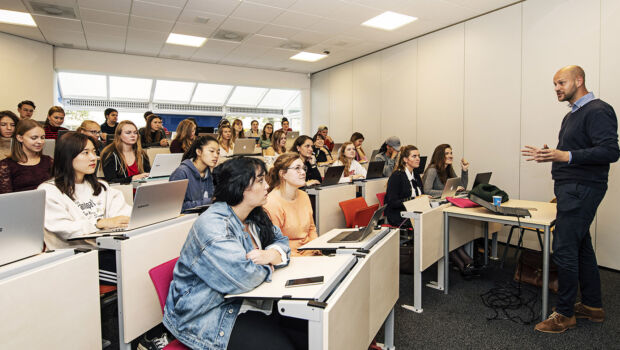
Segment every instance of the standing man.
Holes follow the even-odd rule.
[[[602,307],[600,277],[595,254],[592,245],[589,230],[598,206],[606,193],[610,163],[617,161],[620,156],[618,141],[616,114],[610,105],[594,97],[593,93],[587,91],[585,84],[585,73],[580,66],[568,66],[561,69],[555,74],[553,81],[558,100],[569,102],[571,110],[562,121],[557,148],[552,150],[545,145],[541,148],[526,145],[522,152],[528,161],[533,160],[537,162],[552,162],[552,177],[555,183],[554,190],[557,200],[557,212],[553,244],[553,258],[558,267],[558,278],[559,286],[557,307],[548,319],[536,325],[535,330],[550,333],[559,333],[576,326],[576,318],[586,318],[594,322],[603,322],[605,315]],[[579,287],[581,291],[581,302],[575,304]]]
[[[104,112],[105,119],[104,123],[100,125],[101,131],[101,136],[102,140],[107,141],[107,135],[114,135],[116,128],[118,124],[118,110],[111,108],[107,108]]]
[[[32,118],[34,111],[36,107],[34,103],[35,102],[33,102],[29,100],[24,100],[18,104],[18,111],[20,118],[20,120]]]

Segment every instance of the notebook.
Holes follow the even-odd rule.
[[[44,234],[43,231],[45,207],[45,190],[33,190],[29,191],[10,193],[0,195],[0,236],[0,266],[35,255],[43,251]],[[16,218],[23,218],[25,213],[29,213],[27,219],[16,220]]]

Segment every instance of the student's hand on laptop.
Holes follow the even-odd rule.
[[[321,183],[317,180],[308,180],[310,181],[306,181],[306,186],[311,186],[316,185]]]
[[[161,139],[160,141],[160,145],[166,147],[164,146],[168,146],[168,140],[166,139]]]
[[[132,180],[138,180],[143,179],[149,176],[149,173],[141,173],[143,174],[139,174],[132,176]]]
[[[467,162],[463,157],[461,160],[461,166],[463,171],[467,171],[469,166],[469,162]]]
[[[350,176],[352,180],[354,180],[363,178],[365,177],[361,174],[355,174]]]
[[[101,219],[97,221],[96,226],[99,229],[106,229],[119,228],[119,227],[123,228],[128,226],[130,217],[126,216],[121,216],[123,215],[119,216],[108,218]]]
[[[462,186],[458,186],[457,188],[457,192],[460,192],[465,191],[465,188]]]
[[[262,250],[258,249],[254,249],[246,254],[246,258],[258,265],[270,265],[268,264],[276,265],[282,262],[280,253],[277,250],[273,249]]]

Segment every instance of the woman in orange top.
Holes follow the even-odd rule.
[[[267,176],[267,180],[270,186],[267,202],[264,207],[274,225],[280,228],[283,234],[288,237],[292,256],[309,255],[319,255],[318,251],[300,251],[296,249],[317,237],[316,227],[314,223],[313,213],[309,196],[298,188],[305,186],[306,170],[303,162],[298,153],[285,153],[277,158]]]

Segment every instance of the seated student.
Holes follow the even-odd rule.
[[[319,165],[324,165],[333,163],[334,159],[330,151],[327,147],[324,142],[324,137],[321,133],[317,133],[313,138],[313,155],[315,156],[316,160]]]
[[[245,134],[243,128],[243,122],[239,119],[235,119],[232,124],[233,135],[232,139],[233,143],[236,142],[237,139],[241,138],[245,138]]]
[[[292,256],[311,255],[317,255],[317,251],[297,251],[299,247],[318,237],[313,217],[313,209],[308,194],[298,188],[305,186],[305,167],[298,153],[286,153],[279,156],[269,171],[267,178],[270,187],[267,203],[263,206],[274,225],[280,228],[283,234],[288,237]]]
[[[93,141],[89,136],[75,132],[64,134],[57,142],[55,149],[54,175],[53,179],[41,184],[38,188],[46,191],[45,207],[44,236],[47,249],[59,249],[79,245],[94,245],[94,240],[67,241],[67,239],[94,232],[100,229],[109,229],[128,226],[131,207],[126,202],[123,195],[119,190],[112,188],[105,182],[97,179],[95,173],[98,158]]]
[[[318,169],[316,159],[313,154],[312,149],[313,144],[312,140],[309,136],[305,135],[300,135],[294,142],[289,151],[292,152],[298,153],[303,162],[306,167],[306,186],[310,186],[322,183],[322,178],[319,170]]]
[[[256,138],[260,137],[260,133],[258,129],[259,125],[259,122],[256,120],[252,120],[251,123],[251,129],[245,132],[245,137],[250,138]]]
[[[273,126],[271,123],[266,123],[264,127],[263,128],[262,134],[259,140],[259,144],[262,149],[264,150],[271,146],[272,146],[272,142]]]
[[[219,145],[216,139],[210,136],[200,136],[192,144],[189,150],[184,154],[182,163],[170,176],[169,181],[188,179],[188,184],[182,208],[183,211],[199,206],[205,205],[211,203],[213,199],[214,190],[212,170],[217,164],[219,156]]]
[[[227,161],[214,169],[215,203],[197,219],[190,230],[175,267],[165,306],[163,324],[180,342],[194,349],[294,349],[297,343],[307,343],[307,321],[302,323],[306,330],[301,332],[301,337],[288,331],[288,326],[296,320],[280,316],[272,300],[224,299],[225,295],[250,291],[266,281],[270,281],[274,268],[288,265],[290,254],[288,240],[277,227],[273,225],[262,207],[267,201],[266,167],[261,160],[249,157],[239,157]]]
[[[107,135],[114,135],[116,128],[118,124],[118,111],[113,108],[107,108],[104,112],[105,122],[100,125],[101,137],[104,141],[107,140]]]
[[[13,138],[13,142],[10,156],[0,161],[0,193],[16,192],[36,189],[41,183],[48,180],[51,176],[53,161],[51,157],[42,154],[43,146],[45,142],[45,132],[38,122],[32,119],[24,119],[18,122]]]
[[[363,179],[366,177],[367,171],[355,158],[355,145],[351,142],[345,142],[340,149],[339,154],[339,158],[332,164],[335,166],[344,165],[344,170],[340,180],[338,181],[341,183],[350,182],[357,179]]]
[[[178,124],[175,137],[172,141],[170,145],[170,153],[183,153],[187,152],[190,148],[193,142],[196,137],[196,126],[195,122],[189,119],[185,119]]]
[[[328,134],[328,127],[325,125],[319,125],[317,133],[321,134],[324,138],[324,142],[326,147],[328,148],[331,153],[334,149],[335,144],[333,140]]]
[[[163,128],[162,118],[152,113],[147,119],[146,126],[139,130],[142,148],[157,147],[168,147],[169,145],[168,141],[166,138],[166,134]]]
[[[399,138],[395,136],[391,136],[384,142],[380,148],[378,153],[375,158],[375,161],[383,161],[385,162],[382,174],[386,177],[390,176],[395,168],[396,162],[399,153],[400,145],[401,144]]]
[[[451,146],[447,144],[441,144],[436,147],[432,156],[431,161],[423,175],[424,193],[437,197],[441,195],[445,186],[447,179],[457,177],[453,167],[453,155]],[[473,265],[473,260],[465,251],[462,246],[450,253],[450,259],[457,266],[464,277],[468,278],[479,274],[479,272]],[[461,161],[461,186],[458,187],[458,190],[464,190],[468,182],[468,171],[469,163],[463,158]]]
[[[354,145],[355,149],[355,160],[359,162],[367,162],[368,160],[366,154],[362,148],[362,144],[364,140],[364,136],[360,133],[358,132],[354,132],[351,137],[350,140]]]
[[[11,140],[15,131],[16,126],[19,121],[18,117],[12,112],[8,110],[0,111],[0,160],[10,157],[11,151]]]
[[[76,131],[91,137],[95,143],[95,148],[97,155],[100,155],[103,148],[105,144],[100,140],[101,132],[100,125],[95,122],[91,120],[84,120],[81,124]]]
[[[400,156],[399,156],[396,168],[391,174],[388,180],[385,198],[386,209],[384,213],[390,225],[398,227],[411,227],[411,223],[409,219],[405,219],[401,217],[400,213],[406,210],[403,204],[406,201],[419,196],[423,194],[423,184],[419,174],[415,173],[414,169],[418,168],[420,164],[420,153],[416,146],[408,145],[401,148]]]
[[[220,158],[219,161],[222,162],[228,157],[233,156],[234,144],[232,140],[232,127],[228,124],[222,124],[218,130],[219,154]]]
[[[436,147],[433,153],[430,163],[425,171],[423,176],[424,186],[424,192],[434,197],[441,196],[447,179],[457,177],[452,165],[453,165],[453,155],[451,146],[447,144],[441,144]],[[459,186],[459,190],[463,190],[466,188],[468,181],[468,171],[469,163],[463,158],[461,161],[461,186]]]
[[[148,177],[150,169],[150,163],[146,152],[142,150],[139,134],[137,128],[133,122],[127,120],[120,122],[115,132],[115,136],[113,142],[105,147],[102,152],[101,158],[105,180],[111,183],[120,183],[125,184],[129,183],[133,180],[139,180]]]
[[[263,156],[278,156],[286,153],[286,143],[287,139],[286,137],[286,133],[281,130],[277,130],[274,134],[273,132],[272,145],[263,151]]]
[[[44,125],[45,138],[55,140],[58,136],[58,132],[61,130],[69,130],[61,126],[63,124],[65,116],[65,112],[63,108],[59,106],[52,106],[48,111],[47,118]]]
[[[28,119],[32,118],[34,111],[36,107],[33,101],[27,100],[25,100],[20,102],[17,106],[18,108],[19,120]]]
[[[291,132],[292,130],[289,126],[289,120],[285,117],[284,116],[281,120],[281,126],[283,126],[279,129],[277,130],[281,130],[285,132],[286,133]]]

